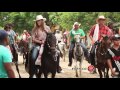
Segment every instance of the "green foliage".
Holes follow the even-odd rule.
[[[26,29],[30,31],[31,31],[34,25],[34,21],[37,15],[41,14],[47,19],[46,23],[50,26],[55,25],[59,25],[63,28],[66,29],[71,30],[74,23],[74,22],[78,22],[81,23],[81,28],[86,32],[90,30],[91,26],[95,24],[96,22],[97,17],[100,15],[104,15],[107,19],[107,24],[109,21],[118,22],[119,22],[120,18],[120,12],[0,12],[0,26],[1,26],[0,28],[5,27],[3,26],[7,23],[13,23],[15,27],[14,28],[15,31],[21,33],[22,33],[24,29]]]

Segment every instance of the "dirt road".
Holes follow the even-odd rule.
[[[60,65],[62,68],[62,72],[61,73],[57,73],[55,78],[76,78],[75,75],[74,66],[74,62],[72,66],[73,67],[68,67],[68,59],[67,57],[65,62],[61,59]],[[99,75],[97,74],[91,74],[88,70],[89,63],[88,65],[87,61],[84,60],[82,66],[82,76],[78,78],[99,78]],[[23,61],[22,56],[19,56],[19,65],[20,73],[22,78],[29,78],[29,76],[27,72],[25,70],[24,64],[22,63]],[[13,64],[13,68],[15,72],[16,77],[18,78],[18,73],[17,73],[14,65]]]

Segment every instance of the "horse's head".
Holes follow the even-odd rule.
[[[111,43],[111,38],[107,36],[104,36],[102,41],[101,42],[101,43],[104,47],[109,48]]]
[[[50,53],[53,55],[56,53],[56,38],[54,34],[52,33],[47,33],[46,44],[48,48]]]
[[[102,42],[101,40],[100,46],[98,46],[96,54],[98,59],[98,62],[101,63],[105,63],[107,61],[105,60],[106,58],[107,53],[109,47],[110,49],[111,41],[110,37],[106,36],[104,38],[103,36]]]
[[[76,43],[79,43],[80,41],[80,35],[75,35],[74,38]]]

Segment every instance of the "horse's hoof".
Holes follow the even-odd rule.
[[[78,77],[78,75],[75,76]]]

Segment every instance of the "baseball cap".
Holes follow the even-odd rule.
[[[8,35],[6,31],[4,30],[0,30],[0,39],[1,41],[5,39]]]
[[[115,34],[112,39],[115,40],[120,39],[120,35],[119,34]]]

